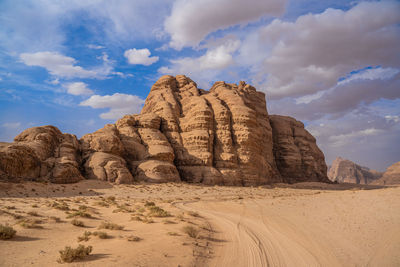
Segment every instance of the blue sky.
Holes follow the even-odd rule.
[[[50,124],[59,127],[61,131],[75,134],[79,137],[96,130],[126,114],[139,112],[152,84],[163,74],[184,74],[192,78],[201,88],[208,89],[214,81],[222,80],[230,82],[246,81],[267,94],[268,112],[293,116],[304,122],[308,130],[314,134],[326,156],[328,165],[338,155],[372,168],[382,170],[400,158],[400,1],[389,1],[246,0],[158,0],[154,1],[118,0],[59,1],[43,0],[22,1],[0,0],[0,141],[12,141],[13,137],[25,128]]]

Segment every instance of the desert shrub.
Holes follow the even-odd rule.
[[[152,218],[146,217],[142,219],[142,222],[147,223],[147,224],[154,223],[154,220]]]
[[[157,206],[151,206],[149,209],[150,213],[149,211],[149,216],[156,217],[168,217],[171,215],[168,212],[161,208]]]
[[[130,241],[137,242],[143,239],[137,236],[131,235],[127,237],[127,240]]]
[[[66,211],[70,210],[68,204],[64,203],[66,202],[60,202],[62,203],[54,201],[51,205],[52,208],[53,206],[53,208],[61,210]]]
[[[57,223],[61,222],[61,219],[58,217],[54,216],[50,216],[49,219],[49,220]]]
[[[100,226],[99,225],[99,229],[117,230],[123,230],[124,228],[125,227],[114,223],[108,222],[102,222]]]
[[[0,239],[3,240],[10,239],[14,237],[16,233],[16,229],[15,231],[12,226],[0,224]]]
[[[101,239],[106,239],[110,237],[106,232],[98,231],[96,231],[92,233],[93,235],[99,237]]]
[[[95,205],[103,207],[109,207],[109,204],[107,202],[103,201],[99,201],[95,203]]]
[[[132,220],[137,221],[142,221],[142,218],[139,216],[134,216],[130,219]]]
[[[78,242],[87,241],[89,241],[90,237],[91,234],[93,234],[89,231],[85,231],[82,236],[79,236],[78,238]]]
[[[182,229],[184,233],[186,233],[189,237],[193,238],[197,238],[199,235],[199,231],[200,233],[199,229],[195,228],[194,226],[188,225],[184,227],[182,228],[184,229]]]
[[[37,208],[40,207],[36,204],[32,204],[31,207],[33,208]]]
[[[17,208],[14,206],[5,206],[6,209],[10,210],[14,210]]]
[[[44,228],[40,225],[38,224],[42,223],[42,221],[37,219],[22,219],[18,221],[18,223],[21,227],[25,228],[34,229],[39,229]]]
[[[92,215],[84,211],[80,210],[76,211],[75,211],[69,214],[68,214],[67,218],[78,217],[88,218],[92,218]]]
[[[92,246],[89,246],[85,247],[84,245],[80,245],[76,248],[71,248],[70,246],[66,246],[64,249],[59,251],[60,255],[60,259],[58,259],[62,262],[66,262],[69,263],[74,261],[77,259],[82,259],[87,256],[92,252]]]
[[[153,202],[145,201],[147,202],[143,205],[146,207],[148,207],[155,206],[155,203]]]
[[[83,227],[85,226],[83,221],[77,220],[78,219],[73,219],[71,222],[72,225],[79,227]]]

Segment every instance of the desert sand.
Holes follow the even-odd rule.
[[[95,180],[85,180],[76,184],[60,185],[26,182],[18,184],[0,182],[0,223],[12,225],[17,232],[15,238],[0,241],[0,266],[58,266],[59,251],[66,246],[76,247],[80,244],[93,246],[93,252],[81,261],[63,264],[69,266],[400,266],[400,187],[390,187],[343,184],[301,183],[293,185],[277,184],[273,186],[247,187],[212,186],[181,183],[118,185]],[[99,231],[106,232],[109,237],[104,240],[91,234],[87,241],[78,239],[87,231],[94,232]],[[156,217],[151,214],[151,203],[168,212],[167,217]],[[125,227],[121,230],[98,229],[103,222],[110,222]],[[198,231],[192,238],[182,229],[189,225]],[[80,227],[70,224],[73,219],[81,220],[85,226]]]

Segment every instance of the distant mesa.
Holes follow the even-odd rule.
[[[341,158],[342,157],[337,157],[333,162],[329,169],[328,173],[328,177],[331,181],[341,183],[367,184],[369,184],[383,176],[383,173],[368,168],[357,164],[349,160]]]
[[[2,180],[43,180],[55,183],[72,183],[84,179],[98,179],[116,183],[131,183],[135,181],[142,181],[155,183],[184,181],[194,183],[229,185],[259,185],[276,182],[290,183],[308,181],[329,182],[324,156],[316,144],[316,140],[304,127],[302,123],[290,117],[267,114],[265,95],[246,83],[232,84],[217,81],[209,91],[197,88],[196,83],[186,76],[177,76],[163,76],[153,85],[140,114],[126,115],[114,124],[109,124],[95,132],[84,136],[78,141],[75,135],[61,133],[55,126],[36,127],[25,130],[15,138],[13,143],[0,143],[0,176]]]

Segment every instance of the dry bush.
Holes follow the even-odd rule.
[[[142,219],[143,222],[148,224],[153,223],[154,223],[154,220],[152,218],[146,217]]]
[[[168,212],[161,208],[157,206],[150,206],[149,209],[149,216],[156,217],[167,217],[171,216]]]
[[[127,237],[127,240],[130,241],[137,242],[142,240],[143,239],[137,236],[131,235]]]
[[[102,222],[100,226],[97,228],[101,229],[116,230],[123,230],[124,228],[125,227],[114,223],[108,222]]]
[[[68,204],[67,204],[64,202],[58,202],[54,201],[50,206],[56,209],[57,209],[61,210],[66,211],[70,210]]]
[[[154,202],[146,201],[147,202],[143,205],[146,207],[156,206],[155,205],[155,203]]]
[[[183,232],[187,234],[189,237],[194,238],[198,238],[200,231],[196,227],[189,225],[186,226],[182,228]]]
[[[61,221],[62,220],[58,217],[54,216],[50,216],[48,219],[50,220],[48,221],[52,221],[56,223],[60,223]]]
[[[90,235],[93,234],[89,231],[85,231],[82,236],[79,236],[78,238],[78,242],[87,241],[91,240],[90,239]]]
[[[74,261],[78,259],[82,259],[87,256],[92,252],[92,246],[85,247],[84,245],[79,245],[78,247],[74,249],[69,246],[67,246],[62,250],[59,251],[60,255],[60,257],[59,261],[61,262],[65,262],[69,263]]]
[[[98,231],[96,231],[92,233],[93,235],[99,237],[101,239],[106,239],[110,237],[106,232]]]
[[[187,214],[194,217],[200,217],[199,213],[197,212],[192,211],[188,211]]]
[[[30,211],[26,213],[31,216],[40,217],[40,215],[35,211]]]
[[[40,225],[38,224],[42,223],[42,221],[37,219],[21,219],[23,220],[19,220],[18,223],[21,227],[25,228],[34,229],[41,229],[44,228]]]
[[[131,220],[138,221],[143,221],[143,219],[139,216],[135,216],[131,218]]]
[[[78,217],[88,218],[92,218],[92,215],[84,211],[80,210],[76,211],[75,211],[69,214],[68,214],[67,218]]]
[[[15,231],[11,226],[7,225],[0,224],[0,238],[1,240],[5,240],[10,239],[14,237],[16,233],[16,229]]]
[[[83,227],[85,226],[83,221],[77,220],[78,219],[73,219],[71,222],[72,225],[79,227]]]

